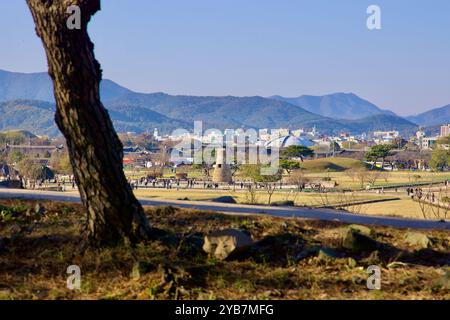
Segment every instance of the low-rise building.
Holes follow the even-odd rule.
[[[421,145],[422,149],[426,150],[430,150],[434,148],[435,147],[437,143],[438,137],[423,137],[422,140]]]
[[[398,138],[400,136],[399,131],[374,131],[373,134],[374,141],[378,144],[388,144],[392,143],[394,139]]]

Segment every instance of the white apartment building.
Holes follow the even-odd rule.
[[[440,137],[446,137],[450,136],[450,124],[445,125],[441,126],[440,131]]]

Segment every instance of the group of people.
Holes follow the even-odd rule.
[[[65,191],[67,190],[67,184],[73,190],[75,190],[77,186],[75,179],[73,175],[69,176],[61,176],[55,175],[54,179],[39,179],[35,180],[27,179],[22,177],[20,180],[22,188],[29,189],[39,189],[56,186],[58,190]]]
[[[205,180],[188,179],[170,178],[141,177],[137,179],[129,179],[128,182],[130,186],[133,190],[142,189],[154,188],[165,189],[181,188],[188,189],[220,189],[221,187],[232,188],[236,189],[239,188],[243,190],[252,187],[263,189],[265,188],[265,185],[251,182],[242,181],[230,183],[219,183],[211,181]],[[277,187],[283,188],[282,182],[277,182]]]
[[[180,186],[180,179],[165,179],[145,178],[139,178],[141,179],[136,179],[130,180],[128,181],[130,185],[133,190],[136,190],[140,188],[158,188],[171,189],[174,187],[179,188]],[[188,181],[188,185],[191,185],[191,182]]]
[[[422,189],[423,188],[414,188],[410,187],[412,188],[407,188],[407,195],[413,199],[421,200],[424,199],[433,203],[435,203],[437,199],[434,192],[429,192],[425,194]]]
[[[178,188],[182,187],[188,189],[202,188],[205,189],[220,189],[221,184],[209,181],[203,180],[199,181],[195,179],[190,179],[164,178],[147,178],[143,178],[135,179],[129,179],[128,182],[132,189],[135,190],[142,188],[160,188],[167,189]],[[242,182],[240,186],[242,190],[247,185]],[[226,186],[230,186],[230,184],[226,184]],[[234,185],[239,185],[238,183]]]

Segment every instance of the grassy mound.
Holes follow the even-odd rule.
[[[345,171],[350,169],[367,168],[366,164],[362,161],[349,158],[341,158],[337,157],[335,158],[327,158],[311,160],[307,160],[301,164],[301,167],[309,171],[314,172],[321,172],[325,171],[336,172],[340,172]]]

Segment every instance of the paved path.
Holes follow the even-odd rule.
[[[331,209],[317,209],[282,207],[258,206],[235,204],[228,204],[216,203],[205,201],[188,201],[170,200],[155,198],[140,198],[139,201],[145,206],[170,206],[207,211],[214,211],[234,215],[252,215],[263,214],[277,217],[294,218],[305,218],[332,221],[339,221],[349,223],[388,226],[400,228],[450,230],[450,225],[449,221],[445,222],[379,216],[355,214]],[[0,189],[0,199],[12,199],[45,200],[80,203],[80,199],[78,195],[58,192],[52,192],[28,190],[22,190]]]

